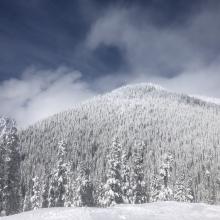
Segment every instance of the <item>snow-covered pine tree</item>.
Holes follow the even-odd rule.
[[[172,170],[173,162],[173,155],[170,153],[164,155],[164,158],[160,167],[159,173],[159,177],[157,178],[158,182],[157,184],[156,182],[157,189],[159,189],[159,192],[154,191],[153,196],[155,197],[150,199],[152,200],[155,201],[166,201],[173,200],[173,191],[171,187],[169,185],[169,178],[171,174]]]
[[[55,207],[56,202],[55,191],[56,185],[57,185],[54,179],[51,179],[50,182],[49,192],[48,199],[48,207]]]
[[[190,187],[189,184],[188,184],[184,173],[182,173],[178,179],[175,185],[174,190],[174,194],[173,192],[174,198],[175,201],[184,202],[192,202],[193,200],[193,195]]]
[[[0,213],[2,212],[3,208],[3,196],[4,180],[4,169],[5,153],[5,147],[3,142],[3,138],[0,138]]]
[[[19,151],[19,140],[17,134],[17,130],[15,126],[15,122],[14,121],[13,126],[10,130],[4,137],[3,143],[5,147],[5,151],[4,172],[4,178],[3,199],[3,208],[6,215],[8,215],[15,214],[19,212],[20,204],[20,165],[21,159]]]
[[[117,204],[119,204],[123,202],[122,193],[122,188],[121,167],[121,154],[122,148],[118,138],[114,138],[113,141],[112,145],[109,149],[108,155],[106,177],[107,178],[106,182],[103,187],[103,196],[100,201],[101,205],[104,206],[111,206]]]
[[[146,184],[144,180],[143,160],[143,155],[144,143],[141,141],[136,141],[135,144],[132,157],[133,158],[132,165],[132,203],[137,204],[145,203],[147,201],[146,188]]]
[[[158,200],[161,189],[161,184],[159,180],[159,177],[157,175],[153,175],[151,179],[150,190],[150,202],[156,202]]]
[[[67,168],[67,181],[65,197],[65,201],[64,206],[67,207],[76,206],[77,196],[77,188],[76,179],[74,173],[71,169],[71,163],[68,163]]]
[[[41,206],[41,194],[40,196],[41,192],[40,185],[39,177],[37,176],[36,175],[33,179],[33,185],[32,192],[31,201],[31,205],[32,209],[39,209]]]
[[[121,168],[122,186],[123,202],[126,203],[131,203],[132,201],[132,191],[131,182],[130,178],[131,170],[128,164],[128,154],[126,150],[123,150],[122,153],[122,160],[121,158],[122,163]]]
[[[47,208],[49,205],[48,197],[49,193],[49,178],[45,177],[46,179],[44,181],[42,192],[42,199],[41,199],[42,201],[41,208]]]
[[[77,181],[77,187],[78,185],[77,192],[77,198],[76,205],[79,206],[87,206],[89,207],[94,206],[94,201],[93,192],[94,190],[92,182],[90,181],[89,174],[89,170],[85,163],[83,162],[82,161],[80,165],[79,165]]]
[[[49,191],[49,207],[64,207],[66,189],[67,179],[67,163],[65,163],[66,151],[66,144],[64,141],[60,141],[58,145],[58,157],[56,166],[55,170],[52,175],[51,179],[51,183]]]
[[[29,194],[29,193],[28,191],[25,195],[25,197],[23,203],[23,209],[22,207],[23,212],[28,211],[30,211],[32,207],[31,202],[31,198]]]

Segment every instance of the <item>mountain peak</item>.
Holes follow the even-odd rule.
[[[168,92],[164,88],[158,85],[151,83],[139,83],[137,84],[132,84],[126,85],[116,89],[109,93],[110,96],[116,96],[122,98],[143,98],[148,95],[154,93],[161,92],[159,91]]]

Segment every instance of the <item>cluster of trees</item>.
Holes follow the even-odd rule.
[[[133,153],[134,144],[135,140],[143,140],[145,146],[143,150],[143,171],[145,174],[145,181],[147,184],[153,182],[154,174],[158,174],[159,167],[161,166],[161,159],[168,151],[172,154],[174,158],[170,181],[174,186],[179,178],[185,179],[184,181],[192,182],[195,202],[202,202],[215,203],[220,201],[220,107],[216,105],[204,102],[189,97],[155,89],[149,86],[131,86],[118,90],[106,95],[97,97],[83,104],[77,106],[71,110],[60,113],[36,124],[20,132],[21,151],[25,158],[21,163],[22,177],[22,181],[24,185],[28,185],[36,172],[40,177],[45,176],[45,165],[49,169],[57,164],[56,145],[60,140],[65,139],[67,146],[67,150],[66,161],[71,161],[71,168],[74,175],[77,173],[76,169],[82,161],[90,164],[90,174],[93,184],[97,182],[103,182],[103,176],[107,172],[106,167],[107,162],[106,151],[111,145],[112,137],[117,136],[121,144],[128,154],[128,163],[130,167],[133,162],[130,155]],[[148,184],[147,188],[148,192],[152,188]]]
[[[149,177],[144,168],[144,149],[147,147],[143,141],[134,141],[134,146],[130,150],[122,145],[118,137],[114,138],[111,144],[107,149],[105,155],[106,159],[105,168],[106,171],[100,179],[96,179],[91,173],[91,164],[81,161],[75,166],[72,160],[67,159],[68,151],[67,143],[64,141],[59,142],[56,152],[57,152],[56,161],[54,168],[49,167],[45,167],[45,176],[35,174],[27,184],[22,183],[21,174],[21,167],[22,157],[19,150],[19,142],[15,125],[10,130],[4,133],[1,137],[0,147],[1,153],[0,163],[1,167],[0,192],[0,201],[1,215],[8,215],[39,208],[55,207],[86,206],[96,206],[105,207],[123,203],[128,203],[137,204],[158,201],[167,201],[171,200],[187,202],[195,202],[193,184],[193,180],[183,171],[181,175],[176,177],[174,173],[175,161],[175,157],[171,152],[163,154],[160,160],[160,165],[156,171]],[[213,204],[216,199],[216,193],[212,189],[210,192]],[[211,178],[207,172],[208,177],[211,184]]]
[[[129,163],[129,155],[125,147],[123,148],[118,138],[115,138],[109,147],[106,153],[107,160],[106,169],[106,174],[102,176],[102,181],[98,181],[94,184],[93,178],[90,174],[89,166],[82,162],[78,165],[76,175],[71,169],[71,163],[65,160],[67,152],[67,144],[62,140],[58,146],[57,161],[53,171],[48,175],[41,179],[36,175],[32,180],[32,187],[27,192],[23,204],[23,211],[34,209],[52,207],[87,206],[96,206],[105,207],[123,203],[139,204],[148,202],[173,200],[177,201],[192,202],[194,201],[192,186],[182,175],[173,186],[170,181],[174,159],[172,154],[165,154],[158,172],[153,177],[151,183],[146,183],[146,180],[143,166],[144,164],[144,143],[140,141],[136,141],[133,149],[131,163]]]

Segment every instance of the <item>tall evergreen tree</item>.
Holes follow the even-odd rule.
[[[41,192],[39,178],[40,177],[36,176],[33,179],[33,186],[31,199],[31,203],[32,209],[39,209],[41,206]]]
[[[146,188],[146,184],[144,180],[143,160],[143,153],[144,143],[142,142],[136,142],[135,145],[132,157],[133,158],[132,171],[132,202],[136,204],[144,203],[147,201]]]
[[[100,201],[103,206],[110,206],[115,204],[119,204],[123,202],[122,193],[122,187],[121,168],[121,153],[122,149],[120,144],[118,138],[114,138],[111,148],[109,148],[107,166],[107,171],[106,177],[107,179],[105,184],[103,187],[103,196]]]
[[[128,155],[125,149],[124,151],[123,149],[122,153],[122,157],[121,162],[122,160],[121,170],[122,182],[122,186],[123,202],[126,203],[131,203],[132,201],[132,192],[131,179],[130,177],[131,171],[130,167],[128,163]]]
[[[150,200],[153,201],[164,201],[173,200],[173,191],[171,187],[169,185],[169,179],[171,175],[173,163],[173,155],[169,153],[167,154],[165,154],[162,162],[160,168],[159,172],[159,176],[156,176],[154,179],[155,182],[153,184],[153,188],[151,188],[151,196]]]
[[[3,140],[3,137],[1,137],[0,140],[0,213],[2,212],[3,208],[3,197],[4,181],[4,169],[5,153],[5,148]]]
[[[60,141],[58,147],[58,158],[55,170],[53,174],[52,173],[51,183],[49,191],[49,207],[64,207],[66,189],[67,179],[67,163],[65,163],[66,151],[66,144],[64,141]]]
[[[178,179],[175,185],[174,190],[174,200],[182,202],[192,202],[193,200],[193,196],[191,188],[188,181],[187,181],[184,173],[182,173]]]
[[[32,206],[31,202],[31,198],[29,194],[29,193],[28,191],[25,195],[25,197],[23,203],[23,209],[22,207],[23,212],[31,210]]]
[[[5,151],[4,172],[4,178],[3,199],[3,208],[6,214],[7,215],[14,214],[19,212],[20,204],[20,164],[21,160],[19,150],[19,142],[17,134],[17,130],[14,123],[13,127],[10,130],[4,137],[3,143],[5,147]]]
[[[42,192],[42,199],[41,199],[42,201],[41,208],[47,208],[49,205],[48,197],[49,195],[49,179],[48,177],[44,177],[46,178],[44,181]]]
[[[78,187],[77,192],[77,205],[80,206],[86,206],[91,207],[89,206],[94,206],[94,201],[93,192],[94,190],[92,182],[90,181],[89,174],[89,170],[85,163],[83,162],[82,162],[79,167],[78,174],[77,183]]]

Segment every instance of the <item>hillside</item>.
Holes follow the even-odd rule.
[[[144,220],[148,219],[153,220],[219,220],[220,212],[220,206],[213,206],[202,204],[193,204],[170,202],[158,202],[156,203],[152,203],[140,205],[122,205],[111,208],[102,209],[98,208],[59,208],[41,209],[33,211],[26,212],[19,214],[7,217],[2,217],[1,220],[30,220],[28,219],[37,220],[71,220],[75,219],[80,220],[103,220],[101,219],[110,220]]]
[[[72,169],[74,173],[80,161],[85,161],[89,163],[91,175],[93,182],[99,182],[103,180],[106,167],[106,161],[107,149],[111,144],[113,137],[117,136],[123,147],[129,151],[129,161],[132,157],[132,150],[135,140],[141,140],[145,142],[144,153],[144,170],[146,183],[150,184],[152,180],[152,176],[157,173],[164,153],[169,152],[173,154],[175,159],[171,184],[174,184],[178,177],[183,173],[192,180],[195,197],[195,201],[203,201],[208,202],[212,200],[214,194],[215,200],[220,201],[220,110],[220,106],[215,104],[203,101],[186,95],[173,93],[151,84],[137,84],[123,87],[115,90],[108,94],[96,97],[67,111],[57,114],[34,125],[20,132],[21,148],[24,158],[22,165],[22,177],[27,186],[30,180],[34,175],[38,175],[42,177],[50,171],[56,161],[57,143],[62,139],[66,140],[68,148],[68,155],[66,160],[72,162]]]

